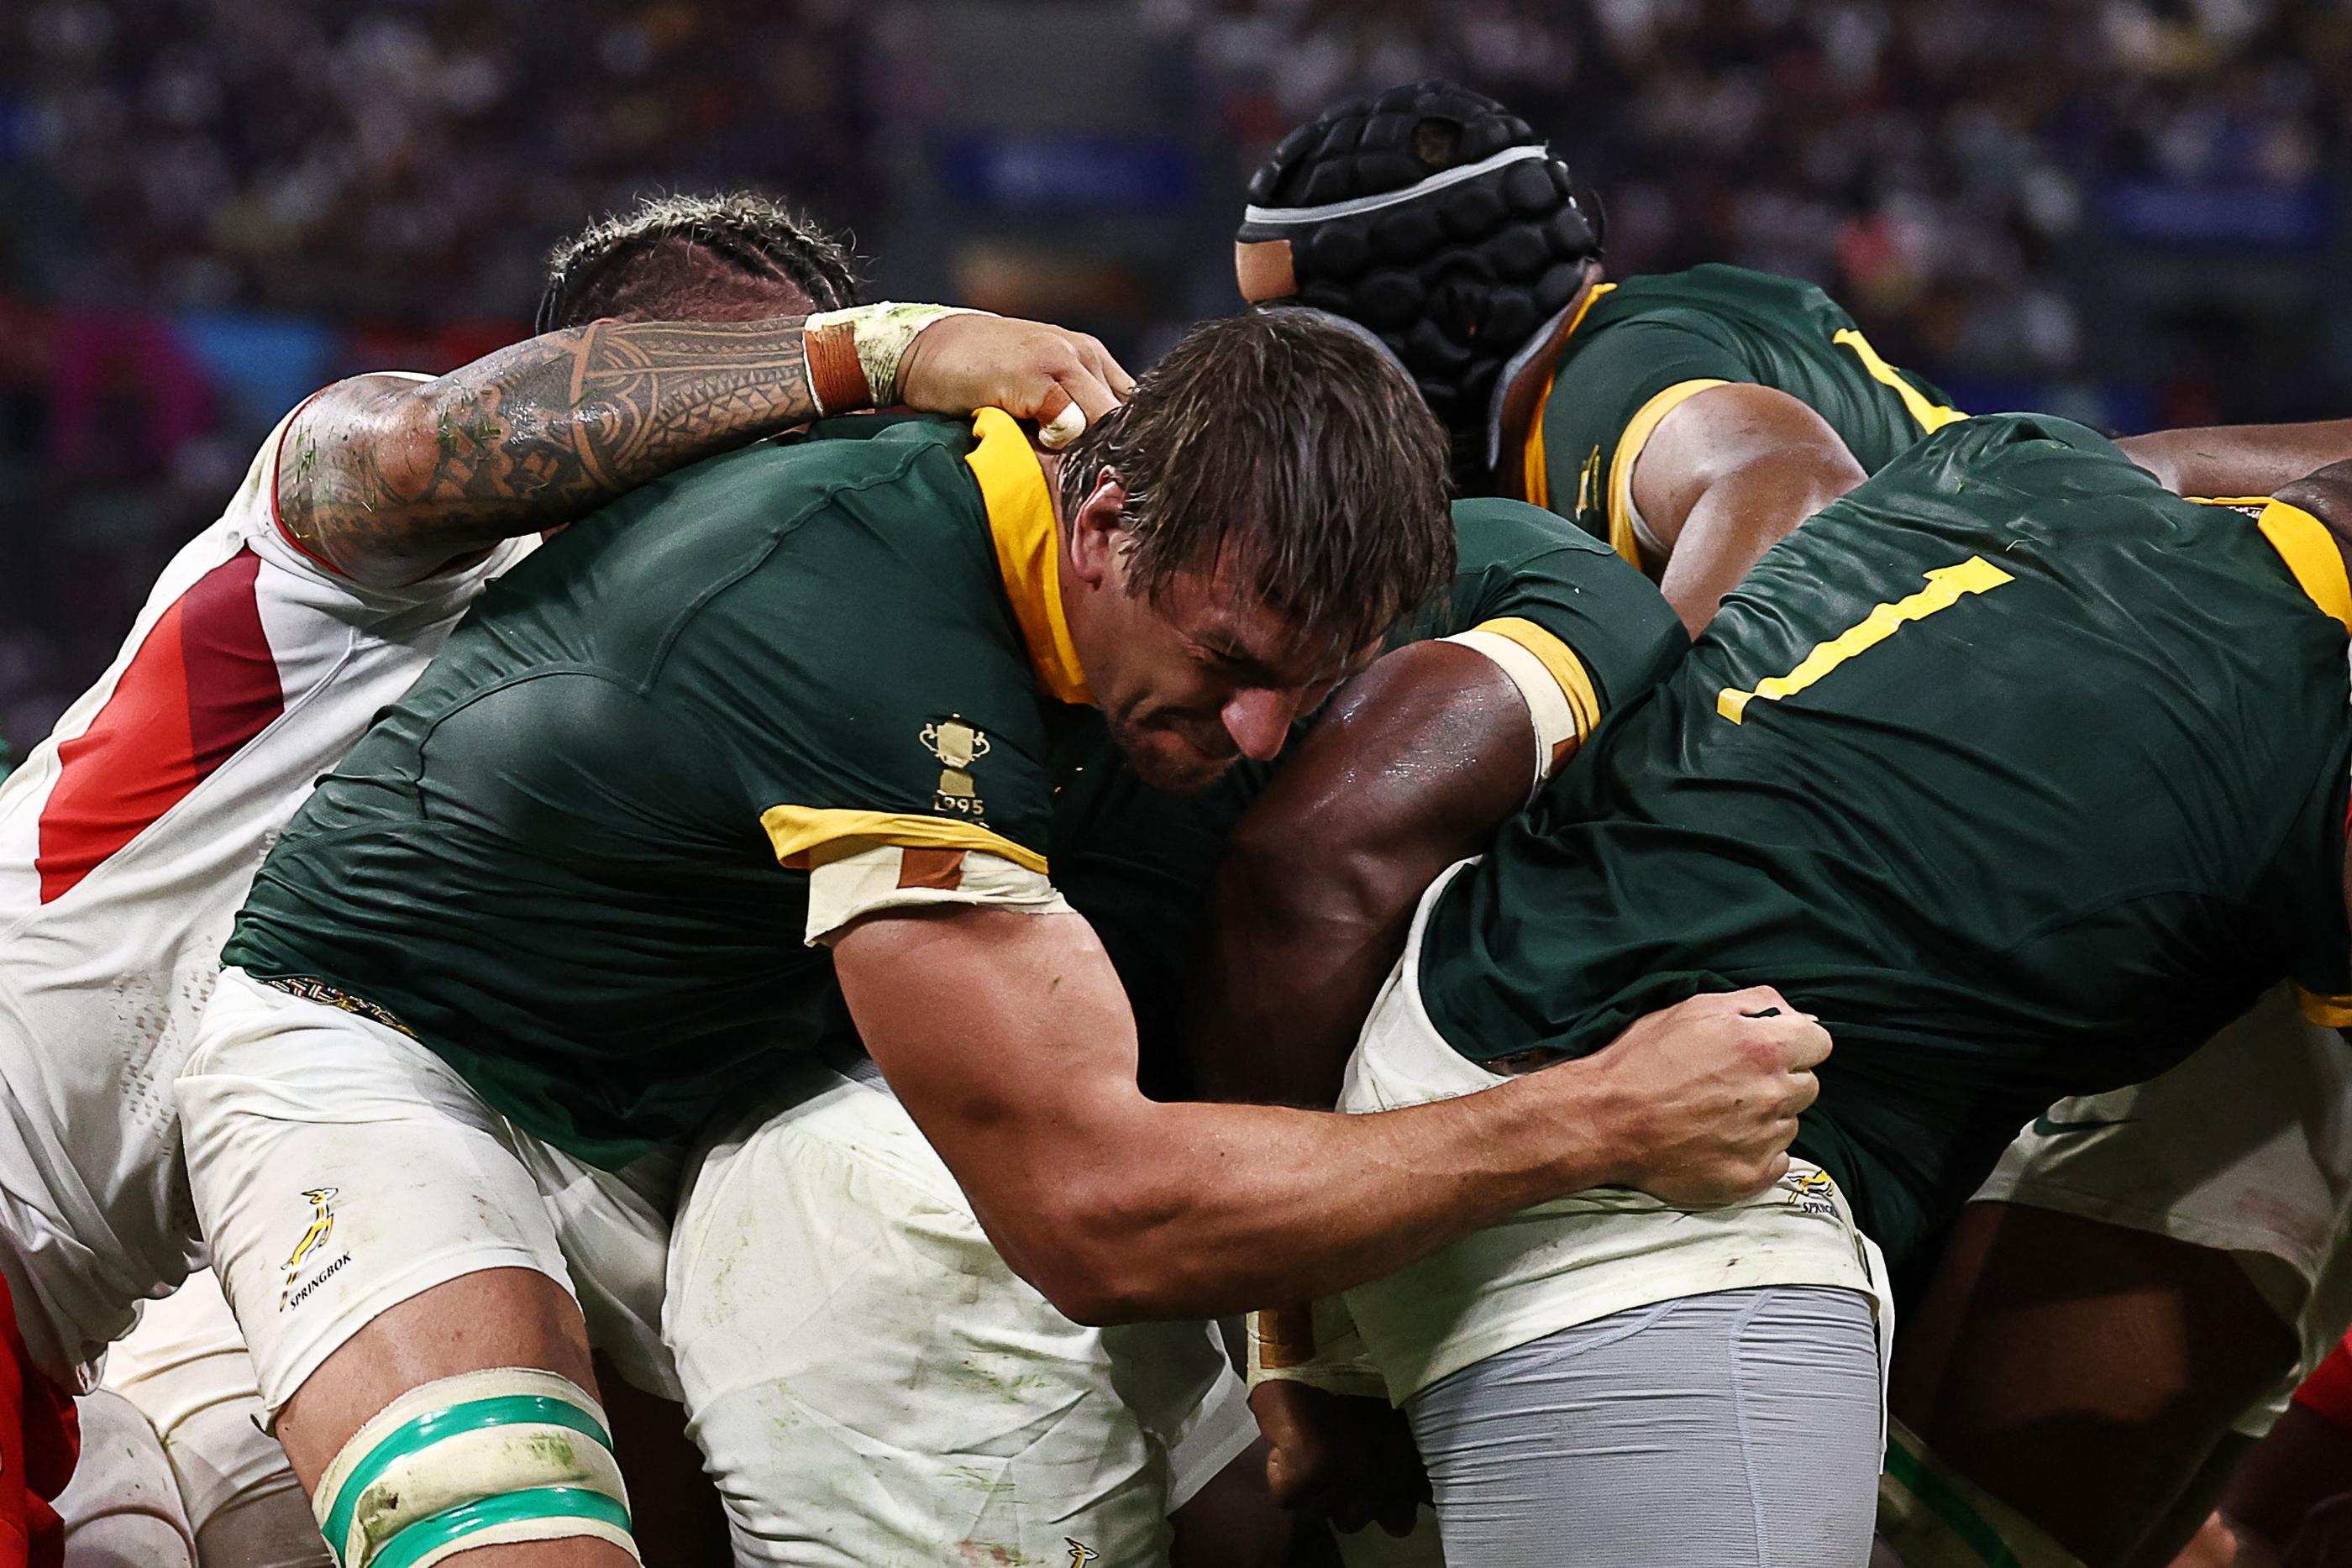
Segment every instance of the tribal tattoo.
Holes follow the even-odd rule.
[[[427,383],[364,377],[330,387],[300,413],[289,431],[277,481],[278,518],[305,550],[361,582],[408,582],[456,558],[512,536],[563,525],[672,468],[815,419],[799,317],[739,323],[599,323],[531,339]]]

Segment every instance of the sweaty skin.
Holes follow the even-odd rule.
[[[1528,712],[1520,693],[1492,662],[1467,647],[1437,641],[1398,649],[1343,691],[1236,827],[1213,892],[1199,1013],[1191,1037],[1201,1091],[1211,1099],[1325,1109],[1334,1104],[1359,1027],[1399,956],[1418,897],[1446,866],[1484,848],[1499,824],[1526,803],[1531,779]]]
[[[1695,636],[1713,619],[1721,601],[1766,551],[1813,513],[1863,482],[1866,473],[1839,435],[1816,411],[1787,392],[1762,385],[1734,383],[1698,392],[1665,415],[1638,455],[1632,476],[1633,497],[1645,522],[1671,552],[1659,579],[1662,592]]]

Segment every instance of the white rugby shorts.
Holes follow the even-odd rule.
[[[512,1128],[432,1051],[404,1034],[357,1014],[265,986],[228,968],[206,1008],[179,1089],[190,1184],[223,1289],[247,1342],[265,1406],[273,1416],[321,1363],[378,1315],[435,1286],[478,1270],[513,1266],[541,1272],[574,1293],[589,1318],[590,1339],[631,1381],[657,1393],[676,1387],[663,1349],[644,1329],[658,1322],[661,1270],[667,1242],[666,1173],[656,1165],[615,1175],[591,1167]]]
[[[1243,1387],[1212,1325],[1186,1322],[1094,1329],[1073,1323],[1007,1266],[985,1236],[956,1181],[870,1062],[810,1062],[788,1070],[773,1099],[719,1134],[690,1170],[677,1217],[665,1311],[694,1433],[729,1509],[737,1563],[845,1568],[888,1563],[1163,1563],[1171,1513],[1256,1438]]]
[[[2336,1030],[2305,1018],[2293,988],[2282,986],[2174,1069],[2141,1085],[2059,1102],[2022,1130],[1974,1197],[2054,1210],[2237,1254],[2264,1295],[2299,1333],[2303,1365],[2248,1415],[2241,1428],[2259,1434],[2284,1410],[2294,1386],[2352,1327],[2352,1051]]]
[[[1780,1182],[1742,1203],[1717,1209],[1685,1212],[1631,1188],[1592,1189],[1533,1207],[1437,1250],[1388,1278],[1346,1292],[1347,1306],[1396,1404],[1438,1379],[1501,1352],[1598,1318],[1684,1296],[1772,1285],[1820,1285],[1853,1289],[1874,1299],[1883,1365],[1891,1339],[1894,1310],[1877,1249],[1856,1226],[1847,1201],[1826,1173],[1798,1160]],[[1429,1019],[1418,989],[1422,942],[1433,902],[1466,861],[1440,876],[1423,897],[1403,956],[1375,1002],[1348,1067],[1339,1108],[1354,1113],[1392,1110],[1475,1092],[1507,1081],[1455,1051]]]

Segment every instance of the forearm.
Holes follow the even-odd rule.
[[[2225,426],[2161,431],[2119,439],[2116,446],[2177,494],[2210,498],[2263,497],[2320,468],[2352,456],[2352,419],[2290,424]]]
[[[1349,685],[1236,828],[1212,895],[1203,978],[1192,1033],[1196,1080],[1208,1098],[1322,1108],[1332,1105],[1361,1022],[1399,956],[1421,894],[1445,867],[1485,848],[1497,827],[1524,804],[1531,777],[1530,722],[1526,705],[1499,669],[1477,653],[1434,642],[1397,651]]]
[[[1816,512],[1862,482],[1865,475],[1842,444],[1832,451],[1803,447],[1769,454],[1719,474],[1700,491],[1685,514],[1660,582],[1661,592],[1695,637],[1711,622],[1724,597],[1736,587],[1765,552]]]
[[[303,548],[359,580],[404,582],[502,538],[558,527],[677,466],[815,418],[799,318],[744,323],[599,323],[531,339],[423,385],[371,379],[330,388],[294,421],[278,467],[278,518]]]
[[[981,1217],[1014,1268],[1081,1322],[1117,1322],[1227,1315],[1268,1303],[1331,1294],[1386,1275],[1455,1239],[1561,1193],[1618,1181],[1616,1117],[1603,1076],[1580,1061],[1479,1093],[1379,1115],[1351,1116],[1285,1108],[1144,1102],[1102,1142],[1101,1192],[1040,1228],[1033,1209],[1015,1212],[975,1199]]]

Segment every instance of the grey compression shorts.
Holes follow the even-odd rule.
[[[1500,1568],[1858,1568],[1868,1562],[1882,1440],[1878,1339],[1870,1298],[1855,1291],[1821,1286],[1774,1286],[1686,1297],[1616,1313],[1506,1351],[1441,1379],[1410,1399],[1406,1408],[1433,1480],[1448,1561]]]

